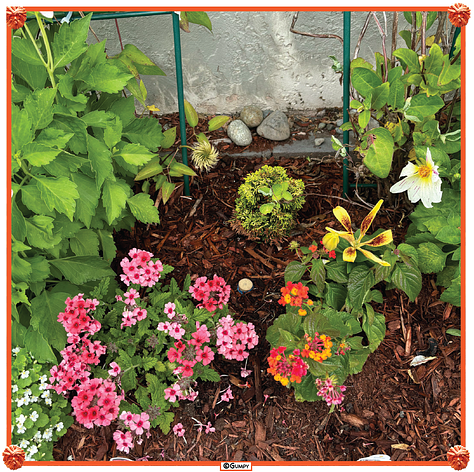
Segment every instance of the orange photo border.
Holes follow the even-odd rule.
[[[466,244],[466,177],[465,173],[466,141],[466,42],[465,29],[461,27],[461,48],[463,52],[461,56],[461,167],[463,174],[461,182],[461,342],[461,445],[466,443],[466,288]],[[348,7],[207,7],[182,7],[175,5],[169,7],[163,6],[159,8],[150,6],[140,7],[123,7],[117,6],[95,7],[72,7],[24,7],[29,11],[52,11],[60,9],[66,11],[207,11],[347,11],[355,12],[366,11],[447,11],[448,7],[362,7],[358,6]],[[6,348],[7,370],[6,395],[7,403],[6,447],[11,444],[11,281],[11,182],[8,178],[6,203],[7,225],[6,231],[7,243],[7,312],[10,316],[6,317],[7,344]],[[132,461],[70,461],[26,461],[23,465],[32,466],[120,466],[219,466],[223,461]],[[261,461],[251,464],[258,466],[281,466],[285,467],[302,466],[361,466],[365,467],[376,466],[449,466],[447,460],[438,462],[422,461],[402,461],[384,462],[360,461],[335,462],[295,461],[287,462]],[[11,153],[11,73],[11,30],[7,28],[6,54],[7,62],[7,175],[11,175],[11,161],[8,157]]]

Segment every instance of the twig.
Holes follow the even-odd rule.
[[[423,10],[422,15],[421,38],[421,54],[422,56],[426,54],[426,34],[427,18],[428,12]]]
[[[395,61],[396,59],[394,55],[394,52],[397,48],[398,26],[398,11],[397,11],[395,12],[394,13],[393,19],[392,34],[391,55],[391,63],[392,69],[395,65]]]
[[[323,194],[314,193],[310,193],[306,195],[311,195],[324,197],[333,198],[344,201],[351,204],[356,205],[365,208],[373,209],[373,204],[371,207],[368,203],[367,205],[369,205],[368,207],[364,205],[360,204],[349,199],[346,199],[342,197],[335,196]]]
[[[382,28],[380,23],[374,11],[372,14],[377,25],[379,29],[379,31],[382,37],[382,46],[384,58],[385,70],[385,75],[384,73],[386,83],[388,76],[387,60],[386,47],[386,36],[385,32]],[[384,12],[385,22],[385,28],[386,26],[386,16]]]
[[[416,44],[416,12],[411,12],[412,21],[411,30],[411,49],[414,50],[415,50]]]
[[[294,30],[294,27],[296,23],[299,13],[300,12],[295,12],[290,29],[290,32],[301,35],[306,36],[317,38],[331,38],[338,39],[341,43],[342,46],[343,44],[343,40],[340,36],[333,34],[318,34],[302,32]]]
[[[438,44],[442,37],[444,37],[444,25],[446,20],[447,14],[447,12],[439,12],[438,15],[438,24],[437,31],[436,31],[433,44]],[[443,53],[447,53],[446,48],[445,40],[443,40]]]
[[[372,15],[370,12],[367,17],[364,25],[359,36],[354,52],[354,56],[353,59],[357,58],[359,53],[361,42],[367,30],[368,25],[370,21],[370,19]]]

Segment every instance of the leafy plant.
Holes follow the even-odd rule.
[[[134,96],[140,101],[146,100],[146,89],[137,74],[163,74],[161,70],[133,45],[126,45],[121,53],[113,57],[106,57],[104,41],[87,47],[86,41],[92,13],[69,24],[45,24],[46,19],[34,11],[35,20],[15,31],[12,40],[12,111],[11,116],[12,228],[12,340],[14,345],[26,346],[41,361],[54,361],[53,348],[59,351],[65,347],[65,333],[58,329],[55,319],[67,293],[89,291],[94,281],[115,275],[109,266],[117,251],[111,233],[123,228],[130,229],[137,220],[146,223],[159,223],[159,214],[148,193],[133,193],[134,178],[142,167],[154,158],[166,138],[158,121],[152,117],[140,119],[135,116]],[[162,165],[160,177],[194,175],[192,170],[167,158]],[[124,86],[133,93],[126,99],[122,93]]]
[[[238,189],[239,196],[235,202],[235,209],[232,224],[233,228],[252,239],[260,239],[268,241],[278,240],[287,235],[295,224],[296,212],[303,207],[305,200],[303,195],[304,187],[302,180],[293,179],[288,177],[284,168],[279,166],[271,167],[266,165],[257,171],[247,176],[244,183]]]
[[[50,461],[54,460],[52,455],[54,442],[64,435],[73,422],[73,418],[69,414],[71,410],[66,399],[48,389],[50,364],[39,363],[25,348],[16,347],[12,351],[11,383],[12,387],[12,443],[24,449],[26,454],[26,460],[39,460]]]

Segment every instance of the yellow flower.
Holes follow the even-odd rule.
[[[389,263],[380,259],[370,252],[362,248],[363,246],[378,247],[391,243],[393,239],[391,230],[387,230],[368,241],[362,242],[362,240],[370,226],[382,204],[384,200],[380,200],[364,219],[361,225],[359,238],[355,239],[351,225],[351,220],[346,210],[338,205],[332,212],[338,220],[344,227],[347,231],[337,231],[328,227],[325,229],[331,233],[331,242],[337,241],[336,247],[340,237],[348,241],[351,246],[345,249],[343,253],[343,260],[347,262],[353,262],[355,261],[358,250],[367,258],[383,266],[390,266]],[[323,242],[328,249],[325,242],[323,237]]]
[[[217,164],[219,155],[217,150],[206,139],[198,143],[191,148],[193,152],[191,156],[193,163],[199,170],[204,170],[208,171]]]
[[[298,312],[299,315],[301,316],[305,316],[307,313],[307,311],[303,309],[299,309]]]

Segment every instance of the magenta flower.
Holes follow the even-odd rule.
[[[115,362],[113,362],[110,364],[111,370],[108,371],[109,375],[113,376],[114,377],[118,375],[121,371],[120,366]]]
[[[185,432],[185,430],[182,424],[180,422],[173,427],[173,433],[179,437],[180,437],[184,436]]]

